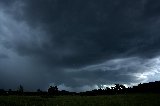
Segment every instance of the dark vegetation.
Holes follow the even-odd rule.
[[[11,89],[7,90],[0,89],[0,106],[160,106],[160,81],[155,81],[157,82],[153,82],[141,84],[137,85],[139,86],[134,86],[131,88],[127,88],[124,86],[119,84],[115,84],[115,87],[108,88],[104,89],[96,89],[91,91],[81,92],[80,93],[65,91],[66,90],[59,91],[57,86],[50,86],[46,92],[39,89],[37,89],[37,92],[24,92],[24,88],[21,84],[18,88],[17,91],[12,91]]]
[[[48,92],[40,90],[41,89],[37,89],[37,92],[24,92],[24,89],[22,85],[20,85],[17,91],[13,91],[10,89],[8,90],[0,89],[0,95],[15,95],[32,96],[37,96],[48,97],[55,96],[72,95],[89,96],[107,95],[124,94],[141,93],[160,93],[160,81],[154,81],[156,82],[151,82],[147,83],[139,84],[136,86],[131,87],[127,88],[123,85],[117,84],[115,84],[115,87],[108,88],[108,87],[105,89],[97,89],[90,91],[82,92],[78,93],[74,92],[70,92],[65,90],[59,91],[57,86],[51,86],[48,88]]]
[[[127,94],[123,95],[119,94],[117,95],[108,95],[102,96],[104,95],[98,96],[61,96],[55,96],[51,98],[43,98],[39,96],[17,96],[13,95],[9,96],[0,96],[0,106],[160,106],[160,102],[159,104],[160,99],[160,95],[158,94]]]

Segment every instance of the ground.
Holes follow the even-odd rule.
[[[128,94],[126,95],[117,95],[99,96],[57,96],[50,98],[46,97],[34,96],[0,96],[0,106],[160,106],[160,94]]]

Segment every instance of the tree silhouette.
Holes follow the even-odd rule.
[[[19,94],[20,93],[23,93],[24,91],[24,89],[22,85],[20,85],[18,89]]]
[[[0,95],[4,95],[5,94],[5,90],[4,89],[0,89]]]
[[[38,94],[39,93],[42,92],[41,89],[37,89]]]
[[[58,93],[58,87],[57,86],[53,87],[55,86],[50,86],[48,90],[49,95],[57,95]]]

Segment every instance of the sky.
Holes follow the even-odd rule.
[[[0,88],[7,89],[16,89],[20,84],[23,85],[24,89],[32,91],[38,89],[46,90],[51,85],[57,85],[60,90],[77,91],[75,92],[90,90],[113,85],[119,83],[128,86],[132,86],[141,83],[150,82],[160,80],[160,4],[160,0],[0,0]]]

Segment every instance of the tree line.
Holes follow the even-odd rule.
[[[0,95],[34,95],[32,96],[37,95],[44,96],[48,97],[49,96],[68,95],[75,95],[88,96],[105,95],[112,95],[119,94],[136,93],[160,93],[160,81],[157,81],[153,82],[145,83],[141,84],[141,83],[136,86],[126,88],[124,85],[120,84],[115,84],[115,86],[110,88],[108,87],[107,87],[104,89],[101,88],[92,90],[93,91],[87,91],[78,93],[76,92],[71,92],[64,90],[59,91],[57,86],[50,86],[48,89],[48,91],[43,91],[39,89],[38,88],[36,92],[24,92],[24,89],[22,85],[20,85],[16,91],[12,91],[11,89],[8,90],[0,89]]]

